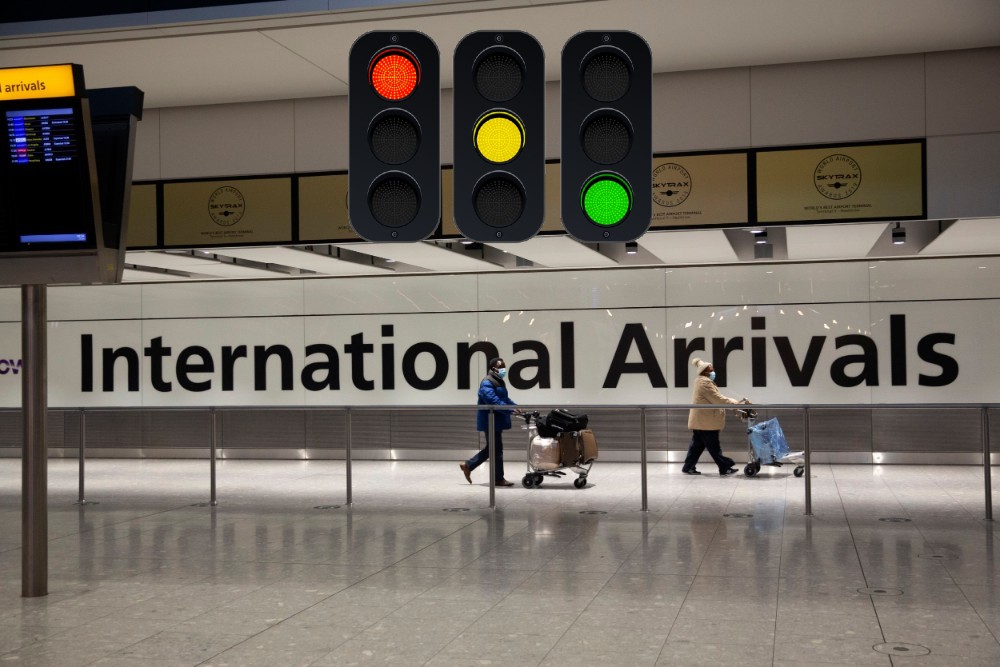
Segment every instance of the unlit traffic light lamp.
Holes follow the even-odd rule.
[[[480,242],[516,242],[531,238],[541,227],[544,213],[544,57],[540,44],[531,36],[520,31],[484,32],[469,33],[456,47],[454,65],[454,201],[455,223],[465,237]]]
[[[432,40],[422,33],[410,31],[377,31],[364,34],[352,46],[349,58],[350,93],[349,98],[349,203],[351,224],[358,234],[370,242],[417,241],[427,238],[437,229],[440,219],[440,109],[439,54]]]
[[[650,224],[652,195],[651,58],[649,47],[641,37],[630,32],[587,31],[577,34],[566,43],[562,55],[562,124],[561,201],[563,223],[569,234],[583,242],[630,241],[644,234]]]

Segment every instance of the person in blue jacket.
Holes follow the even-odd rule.
[[[488,373],[479,386],[478,395],[478,405],[517,405],[509,397],[504,378],[506,374],[506,364],[501,357],[490,360]],[[494,437],[496,486],[510,487],[515,485],[504,478],[502,431],[511,429],[511,413],[507,410],[494,410]],[[489,459],[488,443],[475,455],[459,465],[467,481],[471,484],[471,472]],[[488,432],[489,410],[480,410],[477,414],[477,432]]]

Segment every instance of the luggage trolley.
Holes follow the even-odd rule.
[[[738,410],[739,419],[746,423],[748,436],[749,450],[748,462],[744,468],[744,474],[748,477],[756,476],[760,471],[762,465],[780,467],[785,463],[797,465],[793,472],[795,477],[802,477],[804,470],[803,451],[791,452],[777,418],[772,418],[762,422],[758,422],[758,415],[756,410],[747,408]]]
[[[579,476],[574,481],[575,488],[580,489],[586,487],[589,473],[597,454],[596,440],[591,431],[587,429],[588,419],[586,415],[576,415],[564,410],[553,410],[544,418],[537,412],[522,414],[528,435],[527,471],[522,480],[522,486],[527,489],[540,487],[545,477],[562,478],[568,470]]]

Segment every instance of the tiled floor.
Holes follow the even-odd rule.
[[[568,481],[546,481],[541,489],[497,489],[498,510],[490,512],[484,469],[467,485],[455,463],[356,463],[353,508],[313,509],[344,502],[343,462],[219,462],[218,508],[191,506],[208,498],[206,461],[88,461],[88,498],[100,504],[76,508],[76,464],[56,459],[50,465],[50,593],[46,598],[20,599],[20,462],[4,459],[0,465],[0,663],[39,665],[419,665],[805,665],[1000,665],[1000,543],[983,517],[982,470],[972,467],[816,466],[813,518],[803,517],[803,482],[785,470],[765,470],[759,479],[681,476],[678,464],[649,466],[649,512],[641,512],[638,465],[597,463],[588,488],[576,491]],[[886,644],[902,657],[876,652],[872,646]],[[873,595],[858,593],[862,587],[886,592]]]

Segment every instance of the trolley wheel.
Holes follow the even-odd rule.
[[[752,477],[756,475],[758,471],[755,468],[753,464],[747,464],[744,468],[744,474],[748,477]]]
[[[802,477],[804,473],[804,468],[803,466],[799,466],[794,469],[793,473],[795,477]]]
[[[522,479],[522,486],[527,489],[533,488],[534,484],[534,476],[531,474],[526,474]]]
[[[535,473],[533,477],[534,477],[533,482],[535,487],[539,487],[542,484],[544,477],[543,475],[539,473]]]
[[[584,488],[587,484],[587,480],[585,476],[582,476],[574,480],[574,484],[575,488],[580,489]]]

